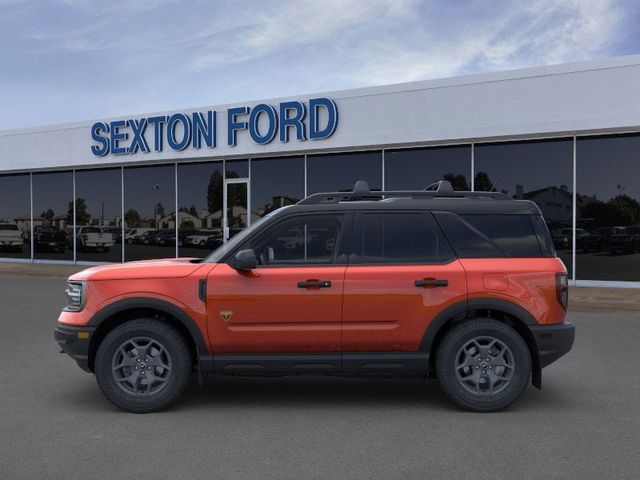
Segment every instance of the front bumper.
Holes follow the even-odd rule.
[[[530,326],[538,345],[541,367],[544,368],[558,359],[570,351],[574,342],[575,334],[575,326],[571,323],[567,322],[562,324]]]
[[[75,360],[80,367],[87,372],[91,372],[88,361],[89,347],[91,339],[97,327],[89,327],[85,326],[77,327],[58,324],[54,331],[54,337],[61,349],[61,353],[65,353]]]

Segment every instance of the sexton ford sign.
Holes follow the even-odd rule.
[[[94,142],[91,147],[91,151],[95,156],[136,154],[140,152],[162,152],[166,145],[173,150],[180,151],[188,148],[199,149],[203,147],[215,148],[217,140],[217,113],[214,109],[205,112],[181,113],[94,123],[91,128],[91,136]],[[282,102],[277,107],[262,103],[252,107],[245,106],[229,108],[226,112],[227,122],[226,141],[229,146],[237,146],[238,132],[248,130],[251,140],[257,144],[268,144],[277,139],[281,142],[288,142],[293,134],[297,141],[324,139],[330,137],[336,130],[339,118],[337,106],[333,100],[326,98],[312,98],[308,102],[292,101]]]

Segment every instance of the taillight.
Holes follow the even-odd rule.
[[[558,301],[566,312],[568,303],[568,295],[569,291],[568,286],[568,277],[567,273],[556,273],[556,292]]]

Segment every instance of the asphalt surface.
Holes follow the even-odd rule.
[[[574,351],[544,371],[542,392],[531,387],[509,411],[492,414],[477,414],[461,411],[448,404],[435,381],[320,378],[282,378],[278,379],[222,378],[210,380],[200,389],[195,381],[181,401],[170,411],[148,415],[125,414],[102,397],[93,376],[83,372],[65,355],[60,355],[51,335],[63,299],[64,279],[6,274],[0,276],[0,309],[3,329],[0,338],[0,479],[26,479],[272,479],[387,478],[488,479],[637,479],[640,471],[640,346],[640,317],[636,314],[570,314],[578,329]]]

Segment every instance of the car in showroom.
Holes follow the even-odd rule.
[[[568,294],[567,270],[555,251],[552,240],[538,206],[530,201],[512,199],[502,193],[454,191],[450,183],[442,180],[424,191],[371,191],[365,182],[358,182],[352,192],[317,193],[291,206],[283,207],[261,218],[203,259],[175,258],[92,267],[69,277],[66,303],[53,334],[60,347],[83,369],[95,374],[100,391],[115,405],[128,412],[147,413],[165,409],[177,400],[195,374],[200,378],[210,375],[270,376],[319,375],[436,378],[447,397],[458,406],[471,411],[488,412],[504,409],[521,397],[529,383],[541,389],[543,369],[567,353],[573,345],[575,327],[566,321]]]

